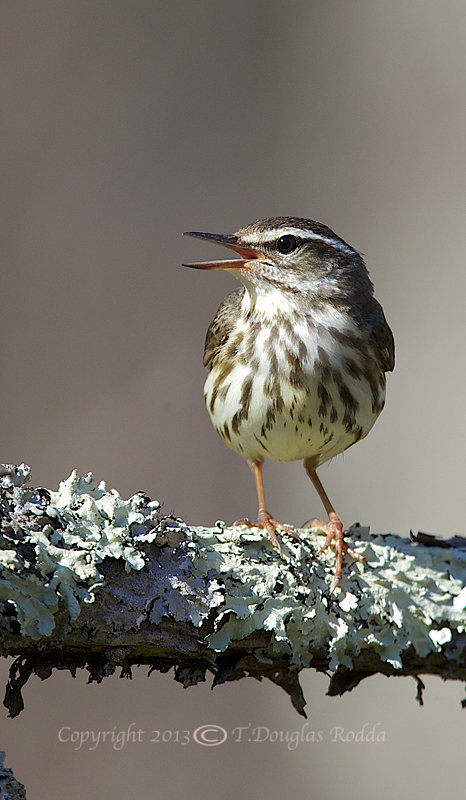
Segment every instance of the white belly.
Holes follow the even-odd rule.
[[[314,318],[314,326],[305,320],[295,320],[293,327],[272,335],[269,324],[258,329],[253,343],[244,333],[244,323],[238,323],[233,367],[222,381],[225,363],[231,364],[231,336],[229,362],[224,361],[221,353],[216,360],[205,383],[206,404],[214,426],[227,445],[248,460],[261,459],[284,461],[313,458],[317,466],[342,452],[369,432],[383,407],[385,395],[385,378],[362,334],[336,311],[332,311],[332,325],[320,323]],[[359,356],[351,346],[329,332],[328,327],[347,333],[361,342]],[[369,370],[376,377],[368,380]]]

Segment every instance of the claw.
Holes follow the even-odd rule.
[[[330,547],[336,553],[334,578],[333,578],[330,589],[332,592],[340,586],[342,574],[342,567],[345,553],[346,553],[363,564],[367,563],[365,558],[357,553],[345,543],[343,532],[343,525],[337,514],[333,510],[329,514],[329,522],[325,523],[319,519],[315,518],[306,523],[304,527],[315,528],[322,531],[327,535],[323,547],[318,551],[318,555]]]
[[[273,545],[279,552],[281,557],[283,557],[283,551],[281,542],[276,532],[278,530],[289,534],[296,539],[302,544],[302,539],[292,528],[274,519],[270,513],[264,508],[260,508],[258,514],[258,519],[256,523],[251,522],[249,519],[245,518],[235,521],[234,525],[245,525],[249,527],[258,527],[266,531],[268,537]]]

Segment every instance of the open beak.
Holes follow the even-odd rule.
[[[239,255],[238,259],[190,263],[183,264],[183,266],[201,269],[213,269],[234,270],[244,268],[249,269],[249,262],[254,259],[260,259],[264,258],[263,254],[259,251],[253,248],[241,246],[236,243],[237,239],[236,235],[227,235],[197,232],[185,232],[183,235],[191,236],[197,238],[214,242],[227,247],[235,252]]]

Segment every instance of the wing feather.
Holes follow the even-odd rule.
[[[223,301],[219,307],[215,316],[207,331],[205,343],[203,363],[206,368],[211,369],[216,355],[223,348],[227,341],[234,326],[234,322],[237,317],[241,302],[245,289],[239,288],[230,293]]]
[[[374,298],[369,302],[364,309],[364,315],[366,324],[371,332],[372,340],[379,355],[382,367],[385,372],[389,371],[393,371],[395,363],[395,346],[393,334],[387,322],[382,308],[379,302]]]

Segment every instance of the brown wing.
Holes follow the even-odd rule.
[[[365,306],[365,321],[371,332],[372,340],[375,345],[380,357],[381,365],[384,371],[393,371],[395,363],[395,346],[393,334],[387,322],[382,308],[379,302],[374,298]]]
[[[233,326],[233,322],[237,317],[245,289],[239,288],[230,293],[223,301],[219,307],[213,320],[207,331],[205,343],[203,363],[210,370],[214,358],[227,341]]]

